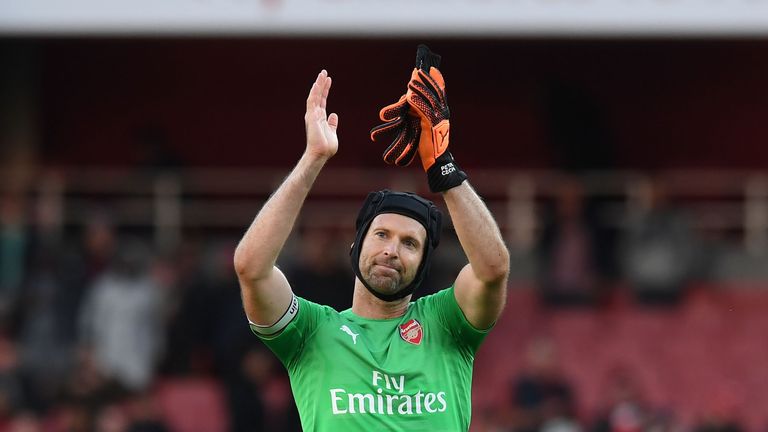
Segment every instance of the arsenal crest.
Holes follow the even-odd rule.
[[[420,323],[416,319],[412,319],[399,326],[400,335],[402,339],[406,342],[416,345],[420,345],[422,339],[423,333],[423,329]]]

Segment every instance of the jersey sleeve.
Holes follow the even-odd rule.
[[[477,350],[491,329],[492,327],[484,330],[476,329],[468,320],[459,306],[454,293],[454,286],[444,289],[424,299],[428,302],[430,308],[432,308],[439,322],[453,337],[460,346],[467,348],[474,354]]]
[[[289,323],[278,333],[271,335],[265,335],[256,331],[251,327],[252,332],[262,340],[275,354],[283,364],[287,366],[299,358],[303,349],[305,342],[315,331],[320,323],[327,314],[327,307],[312,302],[297,296],[297,300],[298,310]]]

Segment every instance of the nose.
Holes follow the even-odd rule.
[[[383,252],[385,256],[396,258],[398,255],[397,251],[397,247],[398,247],[396,242],[387,242],[387,243],[384,247],[384,252]]]

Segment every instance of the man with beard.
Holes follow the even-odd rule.
[[[385,190],[369,194],[356,220],[357,235],[350,254],[355,278],[352,308],[341,312],[295,296],[289,282],[275,264],[308,193],[325,163],[338,151],[338,117],[335,113],[327,115],[326,104],[332,80],[324,69],[319,73],[309,93],[305,118],[307,140],[306,149],[299,162],[259,212],[235,252],[234,263],[239,278],[244,306],[252,331],[263,340],[287,368],[304,430],[321,431],[401,430],[467,431],[471,412],[471,378],[475,352],[503,310],[510,257],[492,215],[447,150],[449,126],[444,80],[438,68],[440,58],[421,45],[406,94],[396,103],[382,109],[380,116],[386,123],[372,130],[374,140],[384,132],[392,132],[396,137],[383,156],[388,163],[407,166],[418,152],[432,191],[442,195],[469,263],[461,270],[452,286],[411,303],[411,295],[426,276],[433,250],[438,245],[443,215],[432,202],[410,193]]]

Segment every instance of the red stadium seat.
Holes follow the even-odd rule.
[[[225,396],[220,383],[211,379],[183,378],[185,379],[167,379],[160,382],[155,389],[155,396],[160,406],[161,412],[170,430],[177,432],[226,432],[229,428]]]
[[[677,308],[654,309],[620,302],[601,309],[551,312],[537,306],[533,290],[511,290],[505,314],[482,348],[475,371],[475,413],[507,397],[502,392],[509,391],[506,383],[520,371],[527,342],[543,334],[555,340],[563,371],[574,386],[582,416],[594,413],[606,399],[606,386],[611,372],[619,368],[629,371],[637,381],[642,394],[652,406],[671,408],[680,420],[689,424],[712,410],[728,411],[742,418],[748,430],[764,426],[768,395],[768,368],[760,367],[768,363],[768,348],[764,336],[768,323],[768,290],[744,289],[708,286],[696,288]]]

